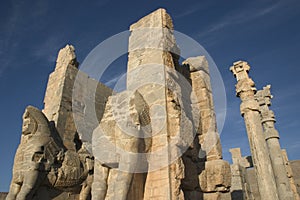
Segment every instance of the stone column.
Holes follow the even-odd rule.
[[[262,89],[264,90],[260,90],[255,94],[255,98],[259,104],[260,108],[262,125],[263,125],[265,136],[266,141],[270,157],[277,187],[279,196],[280,199],[289,200],[294,200],[293,195],[287,175],[287,172],[285,167],[281,149],[279,141],[279,136],[278,132],[275,128],[275,116],[272,110],[268,109],[271,104],[271,100],[272,96],[270,92],[270,85],[268,85]]]
[[[236,95],[241,98],[241,104],[240,108],[241,114],[244,118],[250,146],[257,179],[259,188],[260,195],[262,199],[267,199],[278,200],[278,192],[276,187],[275,180],[271,163],[264,136],[260,117],[259,106],[258,102],[255,100],[254,96],[256,89],[253,80],[249,78],[248,74],[250,67],[247,62],[239,61],[234,63],[232,67],[229,67],[231,71],[237,79],[236,90]]]

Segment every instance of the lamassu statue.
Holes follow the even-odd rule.
[[[13,169],[13,175],[7,200],[26,200],[37,199],[36,195],[40,186],[46,185],[61,191],[71,191],[75,188],[82,187],[80,194],[80,200],[88,199],[91,190],[91,186],[93,170],[93,158],[83,147],[79,147],[77,151],[66,150],[61,141],[54,127],[49,122],[45,115],[38,109],[32,106],[28,106],[23,116],[23,123],[21,141],[17,150],[15,157]]]

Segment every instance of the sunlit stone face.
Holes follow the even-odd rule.
[[[33,132],[34,132],[35,128],[35,123],[36,123],[30,116],[28,112],[25,112],[23,116],[23,120],[22,133],[23,135],[27,135]]]

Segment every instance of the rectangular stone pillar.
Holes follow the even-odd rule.
[[[144,199],[151,200],[160,200],[183,199],[183,195],[180,191],[180,182],[183,171],[183,165],[180,158],[176,159],[172,162],[170,161],[171,157],[170,138],[178,132],[180,128],[178,122],[178,116],[180,113],[172,106],[174,98],[167,87],[168,78],[172,82],[168,75],[167,68],[174,68],[173,52],[179,54],[173,34],[173,25],[170,17],[164,9],[159,9],[154,12],[141,19],[137,22],[130,26],[131,34],[129,40],[128,70],[127,79],[127,90],[133,91],[138,90],[150,107],[150,115],[152,127],[152,143],[148,160],[149,164],[149,170],[146,181]]]
[[[207,59],[203,56],[189,58],[182,63],[185,65],[189,65],[190,71],[190,77],[193,91],[195,95],[193,102],[193,106],[196,106],[199,110],[200,117],[199,124],[197,132],[203,153],[199,154],[206,158],[207,161],[222,159],[222,149],[219,136],[217,129],[216,115],[214,109],[214,103],[212,91],[210,78],[209,67]]]
[[[58,132],[62,138],[63,142],[67,149],[76,151],[75,143],[73,141],[75,137],[76,129],[73,119],[72,110],[72,92],[74,81],[78,71],[78,64],[76,60],[75,50],[73,46],[67,45],[66,47],[60,50],[57,59],[56,64],[55,71],[50,74],[44,100],[44,107],[43,111],[49,120],[54,122]]]
[[[199,157],[200,163],[193,163],[197,166],[202,165],[203,169],[198,176],[198,180],[202,194],[203,192],[204,199],[230,199],[230,184],[231,180],[230,169],[230,164],[222,159],[222,150],[217,127],[216,117],[214,109],[214,103],[211,85],[208,61],[204,56],[199,56],[197,57],[190,57],[183,62],[183,66],[188,66],[190,73],[190,77],[193,95],[192,96],[192,104],[194,115],[199,115],[199,124],[195,124],[196,128],[196,140],[199,144],[200,148]],[[190,164],[188,167],[191,168]]]
[[[78,62],[76,61],[75,48],[71,45],[65,45],[67,46],[60,50],[57,58],[55,70],[50,74],[44,100],[44,107],[43,111],[49,120],[54,122],[57,130],[64,144],[67,149],[76,151],[76,146],[74,141],[76,132],[78,133],[83,143],[86,144],[86,148],[91,152],[91,144],[92,132],[98,125],[102,117],[107,100],[113,91],[109,88],[95,80],[88,77],[88,75],[83,72],[78,70]],[[75,124],[74,118],[75,116],[77,124]]]

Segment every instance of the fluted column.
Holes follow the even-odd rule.
[[[279,199],[272,168],[271,163],[264,136],[260,116],[259,105],[254,96],[256,90],[255,85],[252,79],[248,75],[250,68],[247,62],[239,61],[234,63],[234,64],[230,69],[234,75],[237,79],[236,90],[236,95],[242,100],[240,107],[241,114],[244,118],[245,123],[247,132],[254,165],[255,170],[260,193],[261,199],[269,199],[275,200]]]
[[[290,184],[287,176],[287,172],[285,166],[279,141],[279,136],[278,132],[275,128],[274,123],[275,125],[275,116],[273,111],[268,108],[271,104],[271,100],[272,96],[270,90],[271,85],[268,85],[262,89],[264,90],[259,90],[255,95],[255,97],[260,106],[261,118],[266,140],[267,145],[272,165],[273,170],[278,191],[279,198],[283,200],[290,200],[294,199]]]

